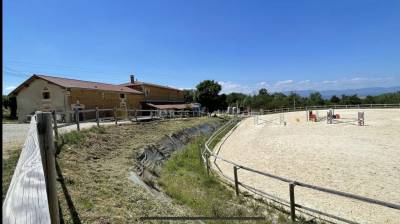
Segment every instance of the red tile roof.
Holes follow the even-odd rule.
[[[136,94],[143,94],[142,92],[123,86],[119,85],[102,83],[97,82],[85,81],[80,80],[72,79],[57,77],[42,75],[37,75],[35,74],[27,80],[13,91],[9,94],[14,94],[18,92],[24,85],[29,83],[33,81],[34,79],[38,78],[43,79],[47,81],[62,87],[69,88],[75,88],[94,89],[108,91],[122,92]]]
[[[138,81],[133,82],[135,83],[128,82],[130,83],[124,83],[119,85],[122,86],[127,86],[125,87],[131,86],[135,86],[144,85],[153,86],[161,88],[176,90],[178,91],[182,91],[182,90],[175,88],[167,86],[166,86],[150,83]]]

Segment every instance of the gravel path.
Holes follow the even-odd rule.
[[[334,124],[328,124],[324,121],[318,122],[305,122],[305,112],[285,113],[286,126],[279,125],[279,114],[260,116],[259,124],[255,125],[253,117],[243,121],[221,146],[219,156],[251,168],[294,180],[319,186],[368,197],[393,203],[400,204],[400,153],[400,109],[373,110],[367,109],[365,113],[365,126],[356,126],[357,110],[336,110],[341,116],[344,123]],[[400,211],[394,209],[368,204],[299,187],[295,188],[296,203],[363,223],[397,223],[400,219]],[[250,185],[289,201],[288,184],[242,170],[238,170],[239,182]],[[233,166],[218,160],[218,165],[226,175],[233,178]],[[326,115],[326,111],[319,111],[320,116]]]
[[[9,150],[16,150],[22,147],[26,139],[29,127],[29,124],[21,123],[23,124],[2,124],[3,132],[3,144],[2,142],[3,157],[7,157]],[[59,134],[67,133],[71,131],[77,130],[76,125],[71,125],[59,128]],[[87,123],[81,123],[80,128],[81,130],[90,128],[97,125],[96,122],[89,122]],[[114,122],[104,122],[100,126],[116,125]],[[121,121],[117,124],[130,123],[130,121]]]
[[[3,144],[12,143],[18,143],[22,142],[23,143],[27,135],[29,127],[29,124],[3,124],[3,134],[2,141],[3,139]]]

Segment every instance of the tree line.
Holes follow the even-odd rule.
[[[294,92],[287,94],[279,92],[270,93],[267,89],[263,88],[259,90],[257,94],[245,94],[241,93],[219,94],[222,89],[220,84],[213,80],[205,80],[198,84],[195,89],[189,90],[184,90],[184,93],[186,102],[197,102],[206,107],[208,111],[225,110],[229,106],[239,107],[245,109],[249,108],[256,109],[263,109],[288,108],[309,106],[316,105],[346,105],[369,104],[396,104],[400,103],[400,91],[392,93],[387,93],[374,96],[359,97],[357,94],[353,95],[349,95],[333,96],[328,99],[324,99],[318,91],[312,92],[309,96],[304,97]]]

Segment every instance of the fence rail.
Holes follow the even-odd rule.
[[[235,118],[225,124],[211,135],[204,145],[204,150],[201,151],[202,158],[208,170],[210,170],[209,159],[213,156],[215,165],[218,169],[214,169],[215,172],[234,184],[236,195],[240,195],[239,189],[239,185],[251,192],[256,194],[273,200],[290,208],[290,213],[292,221],[295,221],[296,217],[296,208],[308,211],[309,212],[314,213],[348,223],[357,223],[345,218],[330,214],[326,212],[306,207],[306,206],[295,203],[295,188],[296,186],[318,191],[351,199],[392,209],[400,210],[400,204],[391,203],[358,195],[318,186],[300,182],[254,169],[244,166],[223,158],[216,153],[214,151],[210,144],[214,141],[216,137],[225,132],[227,129],[236,127],[240,122],[241,118]],[[238,171],[241,169],[246,170],[255,174],[264,176],[287,183],[289,187],[289,201],[270,194],[240,182]],[[233,179],[229,177],[221,171],[215,161],[220,160],[230,164],[233,166]]]
[[[6,195],[3,205],[3,215],[2,219],[3,223],[49,223],[56,224],[60,223],[59,208],[56,187],[56,167],[55,163],[56,150],[55,143],[58,139],[58,128],[65,125],[57,123],[57,114],[54,110],[53,112],[37,112],[32,116],[29,131],[23,148]],[[67,113],[73,115],[76,119],[77,129],[80,130],[79,114],[95,112],[96,116],[95,120],[99,126],[101,116],[98,115],[102,111],[108,111],[113,112],[113,117],[116,125],[119,117],[116,113],[117,109],[97,109],[81,110]],[[160,110],[124,110],[130,112],[134,112],[137,122],[139,113],[149,113],[145,116],[152,118],[169,118]],[[204,116],[202,112],[185,110],[174,112],[169,114],[171,118],[175,117],[178,113],[179,117]]]
[[[53,138],[52,121],[52,113],[36,113],[32,118],[28,134],[10,184],[2,207],[3,215],[2,219],[3,223],[60,223],[56,186],[55,151]]]
[[[57,128],[63,127],[71,125],[76,125],[78,132],[80,129],[80,124],[90,122],[95,122],[98,127],[101,123],[108,122],[114,122],[116,126],[120,122],[131,121],[133,122],[146,121],[158,119],[160,120],[176,118],[197,117],[204,116],[207,114],[201,111],[187,110],[181,110],[177,111],[173,110],[140,110],[132,109],[110,108],[97,108],[93,109],[77,110],[72,111],[62,112],[53,112],[53,115],[57,121]],[[66,116],[69,116],[69,120],[72,122],[66,122]]]
[[[262,110],[264,115],[265,114],[275,113],[284,112],[307,111],[308,110],[323,110],[332,108],[333,109],[377,109],[396,108],[400,108],[400,103],[396,103],[398,104],[365,104],[345,105],[339,105],[335,104],[331,105],[316,105],[312,106],[294,107],[287,107],[277,108],[269,110]],[[254,112],[257,113],[261,113],[259,112]]]

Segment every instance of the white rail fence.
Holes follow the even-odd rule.
[[[46,113],[38,112],[31,118],[30,128],[24,146],[22,150],[9,187],[2,208],[3,215],[2,219],[3,223],[60,223],[59,211],[56,187],[55,150],[53,139],[52,122],[51,113]]]
[[[385,109],[396,108],[400,108],[400,103],[396,103],[398,104],[364,104],[344,105],[335,105],[337,104],[329,105],[316,105],[312,106],[296,107],[287,107],[277,108],[269,110],[258,110],[260,111],[254,113],[265,114],[267,114],[285,112],[303,111],[312,110],[318,110],[339,109]]]
[[[296,221],[296,210],[303,212],[305,214],[313,216],[317,218],[326,217],[347,223],[358,223],[355,221],[351,220],[331,214],[326,211],[322,211],[304,206],[296,203],[295,200],[295,188],[296,186],[313,190],[356,200],[362,202],[382,206],[391,209],[400,210],[400,204],[391,203],[353,194],[304,183],[293,180],[250,168],[226,159],[218,155],[219,151],[215,152],[211,144],[212,144],[216,137],[226,132],[235,128],[240,122],[241,118],[234,118],[225,124],[211,135],[209,139],[204,143],[204,148],[201,152],[202,159],[206,167],[208,173],[215,172],[223,178],[234,184],[235,190],[237,196],[240,194],[239,187],[240,186],[256,195],[266,198],[281,205],[289,207],[289,209],[292,221]],[[278,197],[269,193],[240,182],[238,172],[241,169],[254,173],[256,175],[260,175],[280,181],[288,184],[289,196],[289,200]],[[217,160],[220,160],[233,166],[233,179],[224,173],[218,167]],[[210,158],[213,157],[213,161],[216,168],[211,171]],[[314,214],[320,215],[318,217],[314,215]]]

